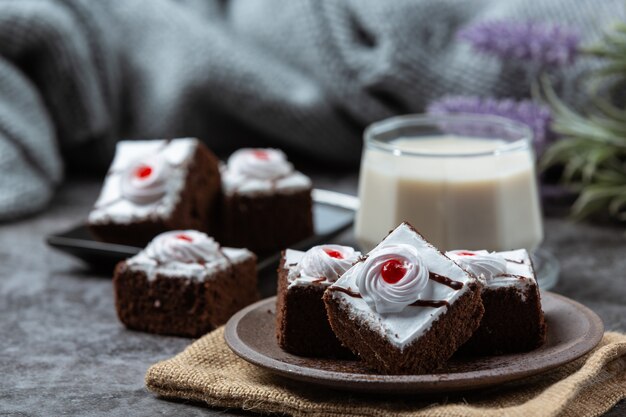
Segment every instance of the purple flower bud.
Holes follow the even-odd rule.
[[[430,114],[454,114],[459,113],[472,114],[493,115],[508,118],[526,124],[532,129],[534,136],[534,146],[538,154],[541,155],[546,146],[551,140],[554,135],[550,132],[550,124],[552,119],[550,109],[531,100],[525,100],[517,101],[510,99],[504,99],[500,100],[492,98],[483,98],[475,96],[445,96],[429,104],[427,111]]]
[[[533,63],[542,67],[557,67],[572,63],[576,57],[580,40],[578,33],[566,27],[556,24],[545,24],[534,22],[519,22],[503,20],[497,21],[480,22],[466,27],[460,30],[457,35],[461,39],[469,42],[477,50],[485,53],[494,55],[502,59],[511,59]]]

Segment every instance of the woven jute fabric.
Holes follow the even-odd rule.
[[[327,416],[350,415],[381,416],[425,416],[430,417],[459,416],[468,417],[508,416],[573,416],[580,417],[601,415],[626,396],[626,334],[607,332],[596,349],[584,357],[550,372],[535,376],[514,384],[478,392],[445,396],[399,396],[359,394],[322,388],[314,385],[292,381],[272,374],[237,357],[224,343],[224,329],[220,328],[198,340],[175,357],[153,365],[147,372],[146,381],[148,389],[164,397],[198,401],[217,407],[242,409],[262,413],[278,413],[295,416]]]

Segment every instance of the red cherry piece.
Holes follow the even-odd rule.
[[[396,259],[391,259],[383,264],[381,272],[381,275],[384,281],[390,284],[395,284],[403,278],[406,273],[406,268],[402,262]]]
[[[140,179],[145,179],[151,176],[153,172],[153,168],[148,165],[141,165],[136,168],[134,173],[137,178]]]
[[[324,251],[329,257],[338,259],[342,259],[344,258],[341,252],[334,250],[325,248]]]
[[[175,236],[177,239],[186,241],[188,242],[192,242],[193,240],[192,238],[187,235],[183,234],[179,234]]]
[[[457,255],[462,256],[475,256],[475,253],[464,251],[460,252],[458,252]]]
[[[260,150],[255,150],[251,153],[258,159],[263,160],[269,160],[269,155],[266,151]]]

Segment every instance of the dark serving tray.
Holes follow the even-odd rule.
[[[351,226],[354,218],[354,211],[358,204],[358,198],[347,195],[324,190],[314,190],[313,194],[314,204],[313,208],[314,226],[314,235],[291,246],[292,249],[305,250],[313,246],[327,242],[334,237]],[[94,266],[109,266],[119,261],[137,254],[142,248],[103,242],[93,239],[85,223],[81,223],[71,229],[50,235],[46,239],[47,244],[57,249],[77,257]],[[276,267],[280,257],[280,253],[275,253],[258,258],[258,265],[259,274]]]

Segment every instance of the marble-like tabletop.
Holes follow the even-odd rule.
[[[114,308],[110,272],[92,270],[81,261],[47,247],[44,240],[47,234],[69,228],[84,219],[98,192],[100,184],[97,180],[74,180],[63,186],[49,209],[41,215],[0,226],[0,416],[25,416],[106,415],[127,417],[137,415],[251,415],[243,412],[210,409],[201,405],[161,400],[145,389],[144,374],[151,364],[174,355],[190,344],[190,339],[158,336],[126,330],[117,320]],[[607,330],[626,331],[626,228],[575,223],[561,217],[548,216],[545,221],[545,248],[553,252],[561,263],[562,271],[559,284],[552,290],[586,304],[603,318]],[[316,185],[354,193],[356,181],[352,176],[345,179],[316,178]],[[275,277],[269,276],[260,279],[263,296],[270,296],[275,290]],[[626,416],[626,401],[621,401],[607,416]],[[337,239],[343,243],[351,243],[351,233],[347,232]]]

